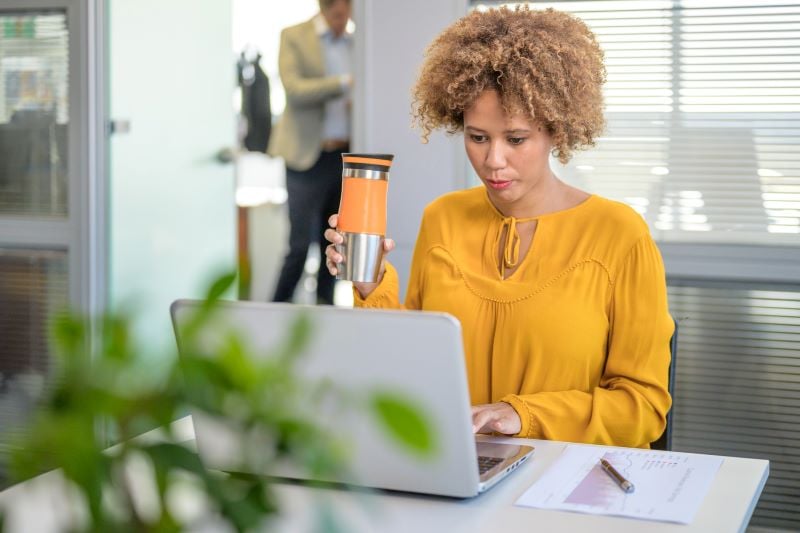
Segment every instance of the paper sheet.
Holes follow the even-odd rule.
[[[534,485],[532,485],[515,503],[521,506],[619,516],[686,524],[690,523],[701,504],[722,462],[722,457],[658,451],[613,448],[581,445],[568,445],[560,456]],[[635,485],[634,493],[626,494],[601,467],[598,461],[604,457],[627,479]]]

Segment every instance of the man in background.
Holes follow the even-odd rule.
[[[319,0],[320,12],[310,20],[282,30],[279,57],[279,71],[286,95],[286,108],[273,134],[268,151],[270,155],[283,157],[285,161],[290,227],[289,247],[275,290],[273,301],[291,301],[296,286],[302,275],[309,247],[312,242],[319,242],[321,251],[327,244],[323,236],[327,218],[338,211],[341,186],[341,154],[349,150],[350,130],[350,90],[352,86],[352,36],[347,30],[351,9],[350,0]],[[335,280],[322,265],[317,274],[317,302],[332,305]]]

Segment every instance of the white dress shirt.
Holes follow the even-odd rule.
[[[350,82],[352,70],[352,34],[349,26],[340,37],[335,37],[321,13],[312,19],[322,47],[327,75],[340,76],[344,93],[339,97],[328,100],[325,104],[325,114],[323,123],[322,136],[323,140],[349,140],[351,127],[350,120]]]

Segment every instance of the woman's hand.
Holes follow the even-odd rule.
[[[497,402],[497,403],[472,406],[473,433],[486,433],[497,432],[508,435],[515,435],[519,433],[521,429],[521,419],[513,407],[509,404],[505,402]]]
[[[334,214],[329,217],[328,221],[330,228],[324,232],[324,237],[330,244],[325,248],[326,266],[331,275],[335,276],[338,272],[336,265],[344,261],[344,257],[336,251],[335,245],[343,242],[344,237],[335,230],[338,223],[338,214]],[[383,243],[384,251],[380,267],[377,283],[354,282],[353,285],[360,294],[362,298],[367,298],[377,287],[385,274],[385,257],[395,246],[395,242],[391,239],[386,238]]]

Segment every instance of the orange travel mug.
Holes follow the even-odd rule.
[[[389,172],[394,156],[389,154],[367,154],[343,153],[342,189],[337,230],[344,238],[343,243],[335,245],[336,251],[344,257],[343,262],[337,264],[337,279],[361,282],[377,282],[383,253],[383,246],[386,230],[387,195]]]

